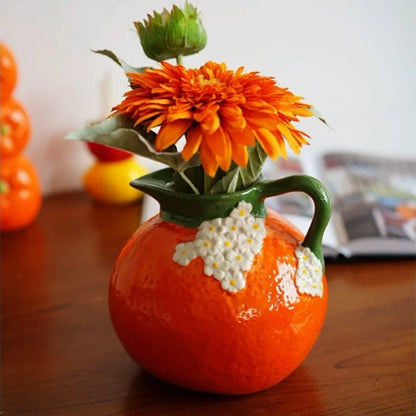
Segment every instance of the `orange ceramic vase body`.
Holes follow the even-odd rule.
[[[160,379],[189,389],[222,394],[247,394],[265,389],[284,379],[300,365],[312,347],[322,327],[327,307],[327,287],[323,269],[317,280],[310,284],[309,291],[303,288],[299,251],[304,239],[298,230],[277,213],[265,210],[262,199],[271,195],[287,192],[274,182],[247,192],[234,193],[229,201],[228,194],[219,198],[227,200],[228,208],[218,208],[218,198],[202,196],[202,202],[189,203],[178,212],[174,198],[159,198],[162,213],[141,225],[125,246],[116,262],[110,282],[109,299],[110,312],[115,329],[127,352],[139,365]],[[221,254],[221,248],[239,241],[243,246],[257,237],[251,233],[257,224],[264,228],[261,245],[257,246],[247,270],[230,280],[228,275],[233,274],[244,256],[232,251],[230,256]],[[162,184],[152,178],[150,188],[141,180],[136,186],[155,197]],[[203,255],[194,252],[192,259],[181,263],[181,255],[195,246]],[[194,212],[204,211],[210,217],[194,227],[194,221],[198,215]],[[302,256],[316,258],[307,247]],[[191,219],[181,219],[188,211],[195,213]],[[324,222],[329,214],[327,210],[319,219]],[[211,233],[215,237],[204,241],[206,233]],[[208,263],[216,256],[224,260]],[[212,255],[208,251],[219,242]],[[226,268],[224,273],[218,271],[221,266]]]

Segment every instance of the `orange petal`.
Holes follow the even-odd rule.
[[[222,170],[227,171],[230,167],[232,159],[231,154],[231,152],[230,151],[230,155],[224,156],[223,157],[217,156],[216,157],[217,162],[219,166],[220,166]]]
[[[307,107],[299,107],[299,106],[292,110],[293,114],[294,114],[298,116],[308,117],[313,116],[313,112]]]
[[[161,114],[153,120],[152,121],[147,127],[147,129],[148,131],[153,128],[162,125],[165,121],[166,117],[165,114]]]
[[[190,106],[183,106],[183,108],[177,107],[170,107],[167,117],[168,122],[172,122],[177,120],[180,119],[192,119],[193,115],[192,111],[188,108]]]
[[[201,127],[209,134],[213,134],[220,126],[220,119],[217,113],[212,113],[201,121]]]
[[[247,165],[248,161],[248,152],[247,147],[239,143],[232,140],[231,139],[232,154],[232,158],[237,165],[244,167]]]
[[[202,132],[199,125],[195,125],[188,130],[186,134],[186,143],[181,153],[184,160],[188,161],[198,150],[202,140],[203,136]]]
[[[220,119],[218,114],[219,106],[216,104],[207,104],[201,111],[195,112],[193,116],[195,121],[199,122],[202,128],[209,134],[213,134],[220,126]]]
[[[224,118],[224,116],[221,120],[221,124],[225,130],[230,131],[241,131],[245,129],[247,125],[246,121],[243,117],[239,118]]]
[[[268,113],[257,112],[249,111],[244,111],[244,115],[248,124],[254,128],[264,128],[270,130],[275,129],[277,124],[278,118],[277,114],[275,115]]]
[[[150,129],[161,125],[165,122],[166,118],[166,114],[164,112],[156,111],[151,112],[141,113],[140,110],[137,110],[131,115],[133,119],[137,119],[136,120],[134,124],[136,126],[140,124],[146,124],[149,131]],[[139,114],[142,114],[142,116],[139,116]]]
[[[212,134],[206,134],[204,131],[204,141],[210,149],[213,154],[221,158],[225,156],[230,156],[231,150],[229,140],[226,136],[223,129],[220,127]]]
[[[200,148],[200,156],[201,160],[204,170],[210,177],[214,177],[218,168],[218,164],[214,155],[209,148],[204,142],[202,142]]]
[[[282,135],[277,131],[276,130],[273,134],[275,135],[276,139],[276,144],[278,151],[278,155],[286,159],[287,158],[287,154],[285,141]]]
[[[234,142],[238,142],[242,145],[251,146],[255,144],[255,137],[252,129],[248,126],[246,126],[246,128],[241,131],[233,131],[227,130],[228,133],[230,137]]]
[[[222,130],[225,138],[226,144],[225,152],[224,156],[221,157],[217,156],[217,161],[222,170],[227,171],[229,170],[231,164],[232,158],[232,149],[231,140],[229,136],[226,131]]]
[[[272,159],[276,159],[279,155],[279,145],[274,134],[270,130],[263,128],[261,128],[254,131],[257,139],[264,150]]]
[[[163,124],[157,135],[156,140],[155,147],[157,151],[161,151],[167,148],[178,141],[181,136],[185,133],[192,123],[192,120],[178,120],[171,123],[167,123]]]
[[[304,138],[300,132],[295,129],[289,129],[291,128],[286,125],[282,124],[279,124],[277,128],[277,129],[285,138],[292,150],[296,153],[300,153],[300,148],[301,150],[302,145],[308,143],[306,139]]]
[[[243,130],[246,126],[246,121],[244,117],[243,118],[243,113],[240,107],[236,106],[224,105],[219,110],[221,117],[221,124],[228,130]]]

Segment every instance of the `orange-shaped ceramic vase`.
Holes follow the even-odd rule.
[[[132,185],[157,199],[161,207],[161,213],[140,226],[120,253],[111,277],[109,292],[110,312],[114,327],[126,351],[141,367],[162,380],[193,390],[223,394],[248,394],[265,389],[284,379],[300,365],[311,349],[322,327],[327,307],[327,289],[321,247],[322,236],[330,215],[330,204],[325,190],[318,180],[305,176],[295,176],[273,181],[259,182],[240,192],[216,195],[193,195],[172,190],[173,170],[165,169],[133,181]],[[310,195],[315,203],[315,214],[305,238],[279,214],[265,209],[264,198],[293,191],[302,191]]]

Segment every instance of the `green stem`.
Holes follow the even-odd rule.
[[[176,57],[176,61],[177,65],[182,65],[183,63],[183,55],[179,55],[177,56]]]
[[[213,182],[213,178],[209,176],[209,175],[204,172],[204,194],[208,194],[208,193],[212,186]]]
[[[192,182],[185,174],[183,171],[178,171],[181,176],[183,179],[190,187],[196,195],[199,195],[200,193],[193,183]]]

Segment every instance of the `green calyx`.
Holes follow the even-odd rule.
[[[8,182],[4,180],[0,180],[0,194],[3,194],[9,192],[10,188],[10,186]]]
[[[140,38],[141,44],[145,53],[149,58],[157,61],[161,61],[197,53],[205,47],[207,42],[207,34],[203,26],[197,9],[189,3],[187,1],[182,9],[175,5],[170,12],[164,9],[162,13],[153,12],[153,16],[148,15],[148,19],[141,22],[134,22],[135,27]]]
[[[9,135],[11,131],[11,126],[8,124],[4,124],[0,125],[0,134],[3,135]]]

